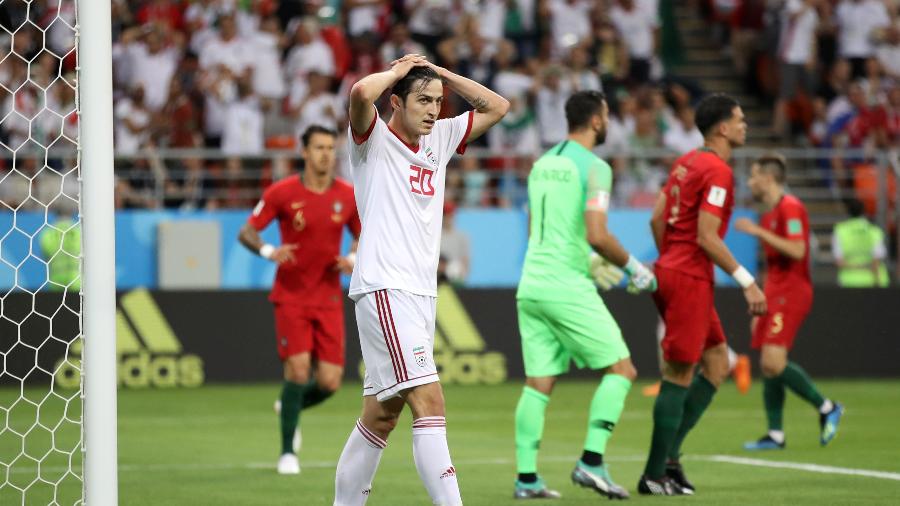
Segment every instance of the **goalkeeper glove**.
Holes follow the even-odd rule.
[[[610,262],[602,256],[592,251],[590,258],[590,273],[596,284],[605,291],[609,290],[620,283],[624,277],[624,272],[618,267]]]
[[[637,260],[634,256],[630,256],[627,264],[624,269],[629,277],[629,281],[628,292],[635,293],[645,291],[654,292],[657,288],[657,282],[653,273],[643,264]]]

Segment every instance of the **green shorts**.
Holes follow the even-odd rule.
[[[602,369],[631,356],[623,338],[620,328],[598,295],[577,303],[567,302],[553,302],[524,299],[517,300],[519,325],[526,376],[531,377],[556,376],[568,372],[572,360],[579,368]]]

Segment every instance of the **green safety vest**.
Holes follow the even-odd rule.
[[[864,217],[846,219],[835,226],[833,240],[837,241],[843,254],[845,267],[839,269],[838,276],[838,284],[843,287],[886,287],[889,283],[889,275],[886,267],[883,262],[878,269],[878,279],[876,280],[871,268],[874,257],[874,249],[885,240],[881,228],[872,224]]]
[[[63,218],[54,223],[51,227],[47,227],[41,235],[40,244],[43,254],[49,265],[49,279],[52,283],[46,287],[52,291],[61,291],[66,290],[75,292],[79,291],[81,286],[80,269],[81,245],[81,232],[80,225],[68,218]]]

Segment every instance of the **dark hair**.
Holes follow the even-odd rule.
[[[432,80],[441,79],[438,73],[430,67],[421,66],[414,67],[401,79],[394,84],[391,90],[391,95],[396,95],[404,102],[412,91],[417,81],[421,81],[420,85],[417,87],[417,91],[425,88]]]
[[[845,207],[848,213],[851,217],[856,218],[864,215],[865,211],[865,207],[863,203],[858,199],[854,198],[849,198],[844,200]]]
[[[332,129],[318,125],[310,125],[304,132],[301,137],[303,147],[308,147],[309,144],[313,135],[318,134],[323,134],[331,136],[335,138],[337,137],[337,132]]]
[[[719,93],[707,96],[700,101],[697,106],[695,116],[695,124],[705,138],[712,133],[714,128],[721,123],[730,119],[733,115],[734,109],[740,105],[735,99],[727,95]]]
[[[601,112],[603,105],[606,100],[606,96],[602,91],[594,90],[583,90],[575,93],[568,98],[565,104],[565,111],[569,132],[573,132],[585,127],[589,124],[591,117]]]
[[[783,155],[776,153],[767,153],[756,160],[755,162],[761,170],[773,175],[776,181],[780,184],[784,184],[786,180],[787,161]]]

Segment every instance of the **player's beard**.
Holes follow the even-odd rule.
[[[600,129],[595,131],[595,141],[594,145],[597,146],[601,145],[605,142],[607,135],[607,128],[608,127],[604,126]]]

